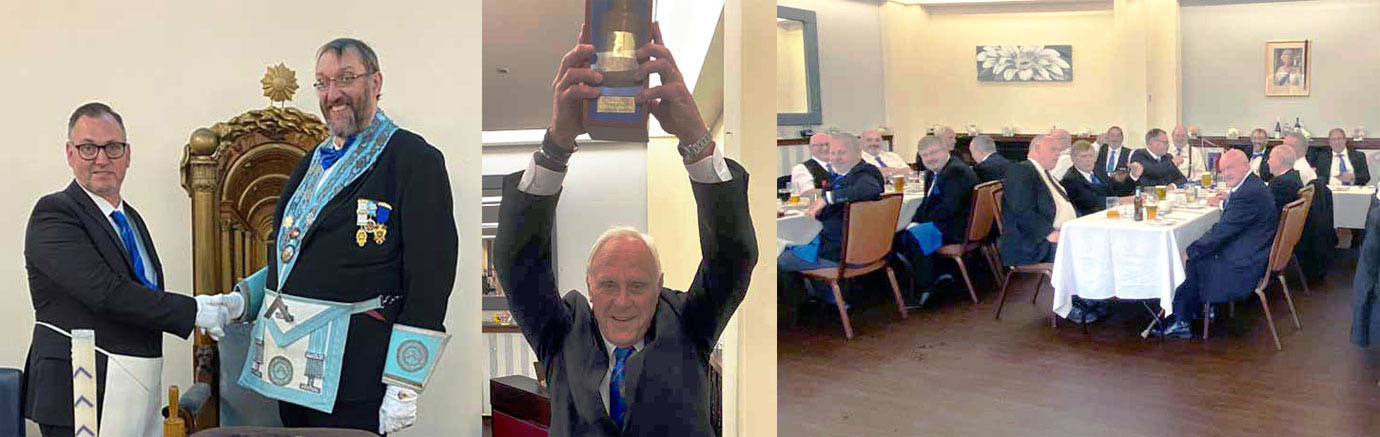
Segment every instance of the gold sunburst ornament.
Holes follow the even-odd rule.
[[[272,102],[276,103],[290,101],[298,87],[294,71],[286,67],[283,63],[274,66],[268,67],[265,75],[261,81],[265,97],[268,97]]]

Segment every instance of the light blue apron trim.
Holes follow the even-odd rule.
[[[450,335],[443,332],[428,330],[405,325],[395,324],[392,331],[383,377],[383,382],[410,388],[419,392],[423,390],[440,359]]]
[[[238,382],[242,386],[269,398],[292,403],[331,414],[337,395],[344,352],[351,315],[383,307],[379,297],[356,303],[339,303],[280,294],[267,289],[264,299],[270,303],[262,308],[251,332],[251,346]],[[288,305],[295,303],[309,303],[330,307],[284,333],[272,322],[268,312],[275,309],[273,302],[281,296]],[[293,369],[293,363],[285,358],[265,356],[264,341],[266,332],[280,347],[290,345],[306,337],[308,342],[307,354],[299,360],[306,362],[304,369]],[[292,376],[300,370],[307,379],[306,383],[291,385]]]
[[[331,147],[332,138],[328,138],[318,145],[310,159],[311,163],[306,174],[289,200],[279,225],[273,258],[277,264],[278,282],[274,288],[281,290],[301,254],[301,240],[292,238],[291,226],[300,227],[297,237],[303,237],[316,222],[307,223],[306,217],[317,219],[324,208],[339,192],[372,166],[398,128],[382,111],[378,110],[369,127],[355,136],[353,145],[334,166],[338,168],[322,183],[318,183],[326,172],[322,167],[321,147]],[[287,250],[293,253],[286,261],[282,255]],[[286,218],[293,218],[290,224]]]

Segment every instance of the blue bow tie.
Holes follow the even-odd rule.
[[[322,157],[321,163],[323,170],[329,170],[337,160],[347,152],[354,141],[356,137],[351,135],[346,141],[343,146],[338,149],[328,146],[320,149],[321,159]]]

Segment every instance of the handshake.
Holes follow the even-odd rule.
[[[214,340],[219,341],[225,334],[224,327],[231,322],[241,318],[245,309],[244,297],[238,293],[228,293],[216,295],[199,295],[194,297],[197,304],[197,310],[195,320],[195,326]]]

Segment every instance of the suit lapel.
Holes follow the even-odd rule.
[[[374,165],[367,169],[335,195],[319,212],[313,225],[307,229],[302,237],[298,252],[302,253],[310,240],[321,228],[327,226],[326,220],[337,210],[347,204],[351,204],[365,181],[371,176],[378,161],[384,159],[382,153]],[[388,149],[384,148],[383,154],[388,153]],[[298,190],[303,189],[299,183]]]
[[[165,289],[163,269],[152,240],[151,234],[141,216],[127,201],[124,207],[141,238],[141,243],[144,248],[148,258],[143,261],[151,263],[153,268],[157,283],[157,288],[161,290]]]
[[[124,249],[123,242],[116,232],[109,219],[104,216],[85,191],[77,182],[73,181],[65,191],[68,196],[74,200],[89,217],[97,222],[97,227],[101,228],[123,260],[127,271],[133,273],[131,260],[128,251]]]

